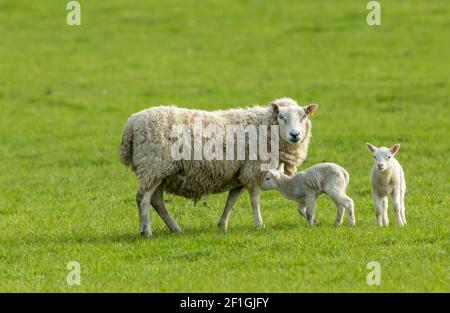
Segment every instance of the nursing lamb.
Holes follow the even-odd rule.
[[[313,226],[316,206],[316,200],[319,195],[324,194],[328,195],[336,205],[337,211],[335,226],[339,226],[342,224],[344,211],[346,209],[349,225],[355,225],[354,203],[352,199],[345,193],[349,182],[349,175],[347,171],[339,165],[332,163],[319,163],[291,177],[283,174],[283,164],[282,162],[277,170],[270,169],[261,185],[262,190],[277,190],[287,199],[295,201],[299,204],[298,212],[305,217],[309,225]]]

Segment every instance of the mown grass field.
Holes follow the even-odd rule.
[[[0,292],[102,291],[179,292],[392,292],[449,292],[449,165],[450,107],[449,90],[450,8],[447,1],[382,1],[382,26],[366,25],[366,1],[218,1],[171,0],[167,1],[81,1],[82,26],[66,26],[66,1],[31,1],[1,0],[0,11]],[[313,138],[305,167],[325,160],[343,165],[351,175],[349,194],[356,203],[357,227],[334,228],[335,207],[327,198],[319,198],[317,212],[320,224],[310,229],[298,215],[295,205],[271,191],[262,195],[262,213],[266,228],[254,229],[247,193],[238,201],[231,216],[228,233],[220,233],[216,228],[227,195],[210,195],[198,204],[166,194],[168,209],[183,229],[183,234],[171,235],[153,211],[153,239],[140,239],[134,198],[137,182],[132,172],[120,165],[118,154],[122,127],[130,114],[153,105],[171,104],[208,110],[262,104],[280,96],[290,96],[302,103],[318,102],[321,106],[313,118]],[[390,208],[391,226],[381,229],[376,226],[370,196],[371,157],[363,143],[387,146],[399,141],[402,145],[398,157],[407,175],[407,228],[397,228]],[[381,286],[370,286],[366,283],[367,263],[373,260],[381,263]],[[67,263],[73,260],[81,264],[81,286],[70,286],[66,283]]]

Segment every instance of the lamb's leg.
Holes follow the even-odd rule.
[[[403,226],[402,209],[401,201],[401,197],[400,190],[398,189],[394,189],[392,195],[392,204],[393,208],[396,218],[397,223],[399,226]]]
[[[161,182],[159,181],[152,184],[148,187],[141,186],[140,190],[136,196],[138,204],[139,217],[140,221],[140,234],[145,237],[148,237],[152,235],[150,220],[149,209],[151,199],[154,192]]]
[[[345,208],[344,200],[342,195],[338,193],[333,189],[331,189],[324,192],[331,198],[331,200],[335,203],[337,210],[336,217],[335,226],[339,226],[342,224],[343,220],[343,215]]]
[[[403,224],[404,225],[408,224],[407,223],[406,220],[405,211],[406,211],[404,206],[402,206],[401,209],[401,213]]]
[[[315,195],[308,195],[305,197],[306,207],[306,214],[308,223],[311,227],[314,223],[315,209],[316,202],[316,198]]]
[[[153,194],[152,198],[151,199],[151,204],[155,210],[164,222],[171,232],[180,233],[181,229],[177,224],[172,218],[168,212],[165,206],[163,196],[163,190],[159,187],[158,187]]]
[[[401,193],[401,213],[404,226],[405,225],[407,224],[406,219],[406,215],[405,217],[406,212],[405,212],[406,210],[404,202],[405,192],[405,187],[403,186]]]
[[[383,203],[382,205],[383,199],[373,192],[372,195],[375,207],[375,211],[376,219],[378,226],[382,227],[383,225]]]
[[[339,191],[330,191],[326,193],[332,199],[335,204],[337,208],[337,212],[335,225],[340,226],[343,221],[343,217],[344,209],[347,213],[347,219],[349,225],[355,225],[354,206],[353,200],[345,194],[345,190]]]
[[[253,212],[253,216],[255,224],[258,228],[263,226],[263,221],[261,217],[260,208],[260,190],[259,186],[254,186],[249,188],[250,200]]]
[[[384,197],[381,202],[382,208],[383,224],[384,226],[388,226],[389,225],[388,212],[388,198],[386,197]]]
[[[304,217],[306,219],[307,219],[306,210],[306,206],[304,198],[303,198],[299,200],[299,205],[298,210],[300,215]]]
[[[344,205],[346,209],[347,215],[347,220],[348,224],[353,226],[357,223],[356,222],[354,210],[354,203],[352,199],[345,194],[343,196],[344,201]]]
[[[342,203],[338,203],[337,205],[336,203],[337,210],[336,217],[335,226],[341,226],[343,221],[343,217],[345,209],[344,205]]]
[[[230,190],[228,194],[228,196],[224,210],[219,221],[218,226],[221,230],[226,230],[228,223],[229,217],[231,213],[232,208],[234,204],[238,198],[243,188],[244,187],[237,187],[235,188]]]

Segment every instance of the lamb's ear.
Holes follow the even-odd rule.
[[[375,151],[376,149],[377,151],[377,147],[376,147],[369,143],[366,143],[367,149],[370,151],[368,152],[374,153]]]
[[[303,107],[305,111],[308,115],[313,115],[316,110],[318,109],[319,105],[315,103],[311,104],[310,104],[304,107]]]
[[[270,106],[272,110],[272,115],[273,117],[277,117],[279,112],[279,105],[277,103],[273,102],[272,103],[271,101]]]
[[[272,176],[273,177],[276,179],[279,179],[280,177],[280,173],[276,170],[270,170],[269,168],[269,172]]]
[[[390,152],[393,154],[391,155],[394,155],[398,152],[400,148],[400,144],[395,144],[390,148]]]
[[[284,163],[280,163],[278,167],[278,171],[281,171],[279,172],[284,173]]]

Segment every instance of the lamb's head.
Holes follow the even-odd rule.
[[[374,166],[378,171],[383,172],[391,168],[395,154],[399,151],[400,147],[400,144],[394,144],[390,149],[385,147],[382,147],[378,148],[369,143],[366,143],[367,148],[373,155],[374,162]]]
[[[297,102],[289,98],[280,98],[282,99],[277,99],[270,103],[270,108],[272,111],[272,115],[276,118],[279,125],[279,133],[282,140],[291,144],[295,144],[304,140],[308,132],[309,123],[308,116],[314,113],[318,109],[318,104],[310,104],[303,107],[299,106]]]
[[[261,189],[266,190],[278,189],[278,183],[284,172],[284,165],[282,162],[278,168],[279,169],[269,169],[262,183],[261,184]]]

